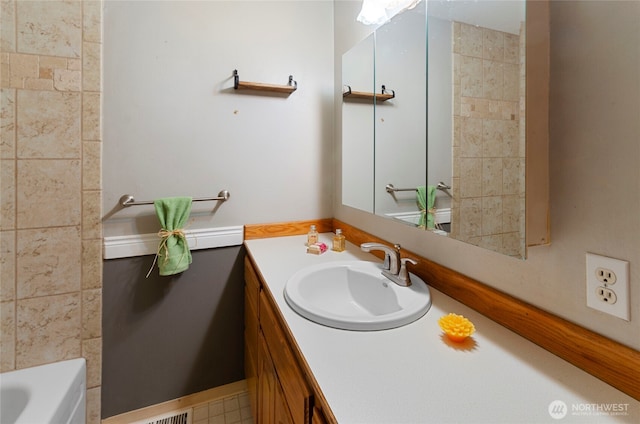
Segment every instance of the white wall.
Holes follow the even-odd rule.
[[[189,229],[332,217],[334,176],[333,171],[333,6],[331,1],[213,1],[193,2],[171,1],[106,1],[104,7],[104,186],[105,236],[154,232],[158,230],[153,206],[134,206],[122,211],[116,207],[121,194],[132,194],[140,201],[169,196],[215,197],[222,188],[230,191],[231,198],[216,209],[213,202],[194,203]],[[298,90],[288,97],[265,95],[241,94],[233,90],[232,71],[238,68],[241,80],[285,84],[290,74],[298,81]]]
[[[398,242],[408,249],[539,307],[640,350],[640,169],[638,165],[640,157],[640,53],[636,45],[640,35],[640,2],[551,2],[551,104],[550,167],[551,245],[529,249],[527,260],[514,259],[451,239],[419,231],[389,220],[336,204],[335,217],[392,242]],[[627,322],[586,307],[585,280],[585,252],[592,252],[630,261],[631,287],[631,322]],[[336,46],[341,46],[354,37],[345,27],[336,27]],[[336,145],[339,157],[341,138],[337,130]],[[342,53],[336,49],[336,57]]]

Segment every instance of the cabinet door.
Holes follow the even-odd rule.
[[[313,403],[311,390],[307,384],[302,370],[299,365],[295,355],[284,332],[265,292],[261,290],[260,297],[260,326],[277,373],[278,379],[282,387],[283,393],[294,422],[298,424],[306,424],[311,422],[311,408]]]
[[[256,420],[257,424],[273,424],[275,420],[276,382],[277,379],[274,367],[265,344],[264,338],[260,336],[258,361],[259,365],[257,399],[258,400]]]
[[[326,424],[327,422],[324,416],[324,415],[320,409],[316,407],[313,408],[312,420],[312,424]]]
[[[286,401],[281,385],[277,383],[275,390],[276,398],[274,404],[274,422],[277,424],[295,424],[292,418],[288,407]]]

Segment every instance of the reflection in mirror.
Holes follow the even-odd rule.
[[[425,32],[426,18],[426,2],[422,2],[414,8],[397,15],[389,22],[376,30],[375,57],[375,72],[376,86],[384,85],[395,92],[395,98],[383,103],[377,102],[375,109],[375,163],[374,186],[374,212],[379,215],[395,217],[411,217],[419,223],[420,212],[417,208],[415,189],[419,186],[425,186],[427,181],[427,148],[426,137],[427,125],[426,82],[427,68],[426,53],[427,49]],[[385,188],[389,183],[398,188],[410,187],[412,191],[388,193]]]
[[[429,39],[431,48],[439,36],[451,38],[452,98],[453,133],[451,138],[453,165],[451,216],[451,237],[511,256],[525,257],[525,152],[524,1],[431,1],[429,5]],[[430,86],[441,84],[430,79]],[[433,145],[437,142],[430,138],[429,149]],[[433,119],[430,113],[428,119],[430,125]],[[438,29],[443,31],[443,36],[436,33]]]
[[[375,67],[366,76],[376,75],[372,86],[384,85],[396,91],[396,98],[384,104],[377,103],[375,112],[357,114],[350,105],[343,104],[343,203],[366,211],[399,219],[408,224],[420,227],[420,216],[428,216],[426,229],[514,257],[525,257],[525,78],[524,1],[464,0],[431,0],[397,16],[377,30],[366,49],[375,51]],[[435,193],[433,207],[417,202],[416,187],[428,186],[427,193]],[[343,65],[343,83],[348,84],[346,76],[351,72],[351,51],[345,54]],[[363,139],[365,135],[375,141],[375,150]],[[359,138],[351,139],[355,126],[359,126]],[[401,190],[387,192],[388,183]],[[354,119],[370,119],[363,123]]]
[[[364,102],[355,101],[344,103],[342,111],[342,136],[343,140],[342,153],[342,204],[372,213],[374,209],[374,204],[372,183],[374,178],[374,129],[373,125],[374,113],[372,102]],[[342,56],[342,78],[343,84],[348,85],[353,91],[374,92],[374,64],[375,34],[371,34]]]

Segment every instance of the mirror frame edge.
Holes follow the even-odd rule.
[[[526,8],[526,140],[525,192],[526,224],[525,234],[527,247],[550,244],[549,149],[549,98],[550,76],[550,0],[527,1]]]

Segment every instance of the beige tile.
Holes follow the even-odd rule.
[[[18,162],[17,228],[49,227],[54,226],[77,225],[81,222],[80,210],[81,206],[81,164],[79,160],[22,160]]]
[[[101,375],[102,353],[102,338],[93,338],[95,339],[83,340],[82,343],[82,356],[86,359],[87,365],[87,377],[86,387],[89,388],[96,387],[101,385]]]
[[[484,119],[483,121],[483,157],[503,157],[504,143],[505,121],[504,120]]]
[[[67,293],[80,290],[81,286],[81,244],[79,227],[61,227],[59,228],[46,228],[27,230],[19,230],[16,253],[16,261],[17,295],[19,299]]]
[[[83,3],[83,35],[84,41],[99,43],[102,43],[102,31],[101,27],[102,13],[102,1],[90,0],[85,0]]]
[[[453,95],[453,108],[452,106],[454,116],[460,116],[461,114],[461,85],[459,84],[453,84],[453,89],[452,87]]]
[[[67,67],[66,69],[70,70],[81,71],[82,69],[82,60],[80,59],[68,59],[67,62]]]
[[[16,363],[18,369],[77,357],[81,357],[81,343],[79,335],[80,331],[81,308],[80,293],[53,296],[47,296],[17,301],[17,326]]]
[[[483,95],[483,59],[466,56],[461,57],[460,70],[460,80],[461,96],[466,97],[479,97]]]
[[[219,416],[220,415],[224,415],[224,403],[222,399],[219,399],[208,403],[208,413],[209,417]]]
[[[100,65],[101,45],[97,43],[83,42],[84,47],[82,61],[83,59],[83,68],[82,89],[86,91],[92,91],[97,92],[101,91]]]
[[[83,159],[82,188],[85,190],[101,190],[101,156],[102,142],[86,141],[83,144]]]
[[[480,247],[493,251],[501,253],[503,249],[502,244],[502,234],[496,234],[490,235],[482,236],[475,244]]]
[[[520,97],[520,69],[519,65],[515,64],[508,64],[504,63],[503,66],[503,97],[504,100],[519,101]]]
[[[2,200],[0,203],[0,229],[5,230],[15,229],[16,198],[15,187],[15,161],[11,159],[0,161],[0,195]]]
[[[472,237],[481,236],[482,216],[482,202],[481,198],[470,198],[468,199],[462,199],[460,203],[460,236],[467,240]]]
[[[481,58],[483,53],[483,29],[472,25],[461,23],[460,26],[460,38],[459,53],[468,56],[472,56],[477,58]]]
[[[461,131],[462,124],[465,118],[463,118],[459,116],[455,116],[453,117],[452,140],[452,147],[454,148],[459,147],[460,143]]]
[[[515,195],[519,194],[520,186],[521,188],[520,180],[524,178],[524,169],[520,169],[520,158],[503,158],[503,180],[502,193],[506,195]]]
[[[519,157],[520,149],[520,145],[519,120],[502,120],[502,127],[503,135],[502,156],[504,157],[515,158]]]
[[[459,162],[460,168],[460,197],[462,198],[477,197],[482,195],[482,158],[460,158]]]
[[[7,88],[11,87],[10,69],[9,60],[9,53],[0,52],[0,87]]]
[[[454,53],[452,56],[452,64],[453,62],[452,69],[452,84],[457,85],[461,83],[460,77],[460,73],[462,57],[460,54]]]
[[[462,157],[482,157],[483,147],[483,123],[481,119],[467,118],[460,118],[461,122],[460,127],[460,153]]]
[[[101,93],[85,92],[83,95],[83,102],[82,121],[83,125],[82,134],[83,140],[88,141],[98,141],[102,139],[101,130]]]
[[[80,57],[82,49],[82,1],[18,1],[17,6],[17,44],[24,53],[40,54],[67,57]]]
[[[508,63],[514,64],[518,64],[520,60],[520,53],[519,49],[520,41],[520,37],[516,35],[512,34],[504,33],[504,61]]]
[[[15,33],[15,2],[12,0],[2,0],[0,3],[0,50],[7,52],[13,52],[16,50]]]
[[[515,232],[513,233],[507,233],[503,234],[502,249],[501,253],[512,256],[518,257],[522,257],[525,252],[524,239],[519,233]]]
[[[102,290],[100,289],[82,290],[82,331],[81,338],[86,339],[101,337],[102,297]]]
[[[89,289],[102,288],[102,239],[94,239],[92,240],[82,240],[82,289],[84,290]]]
[[[51,71],[50,74],[53,75],[53,69],[67,69],[68,63],[68,59],[63,57],[41,55],[39,64],[41,72],[44,69]]]
[[[53,84],[53,78],[27,78],[26,80],[25,78],[21,87],[28,90],[42,90],[51,91],[54,89]]]
[[[488,235],[498,234],[502,233],[503,216],[502,207],[502,196],[489,196],[482,198],[482,232],[483,236]]]
[[[504,61],[504,33],[487,28],[483,28],[483,58],[493,61]]]
[[[15,231],[0,231],[0,302],[11,301],[16,299],[15,286],[16,282],[15,275]]]
[[[451,25],[452,41],[452,49],[453,53],[458,54],[460,53],[461,24],[460,22],[452,21]]]
[[[453,147],[452,150],[452,178],[457,179],[460,177],[460,155],[461,157],[460,148],[458,147]]]
[[[482,196],[494,196],[502,194],[502,188],[503,158],[486,158],[482,160]]]
[[[53,72],[53,80],[54,88],[58,91],[69,91],[76,92],[81,91],[82,80],[81,75],[81,71],[76,70],[60,69],[55,69]]]
[[[82,192],[82,228],[82,239],[97,239],[102,237],[101,206],[101,191],[85,191]]]
[[[79,93],[54,92],[21,90],[18,93],[18,102],[17,119],[20,124],[18,128],[17,153],[19,158],[81,158],[80,129],[81,97]]]
[[[101,387],[96,387],[94,388],[87,389],[86,396],[87,394],[87,405],[86,424],[101,424]]]
[[[194,406],[193,415],[193,422],[196,423],[200,421],[207,421],[209,416],[208,413],[208,406],[209,405],[206,404],[195,407]]]
[[[494,99],[501,100],[503,97],[504,80],[503,73],[503,63],[489,60],[483,60],[483,97],[489,99]]]
[[[9,58],[10,68],[10,74],[12,79],[38,78],[39,76],[39,58],[35,55],[12,53]]]
[[[511,195],[509,196],[503,196],[502,200],[503,216],[503,232],[518,232],[520,229],[520,223],[521,219],[525,219],[521,209],[521,201],[518,195]]]
[[[0,305],[0,372],[10,371],[15,369],[15,334],[16,330],[15,311],[15,301],[1,302]]]
[[[0,90],[0,158],[5,159],[15,158],[15,136],[16,122],[15,117],[16,95],[16,89],[4,88]]]

